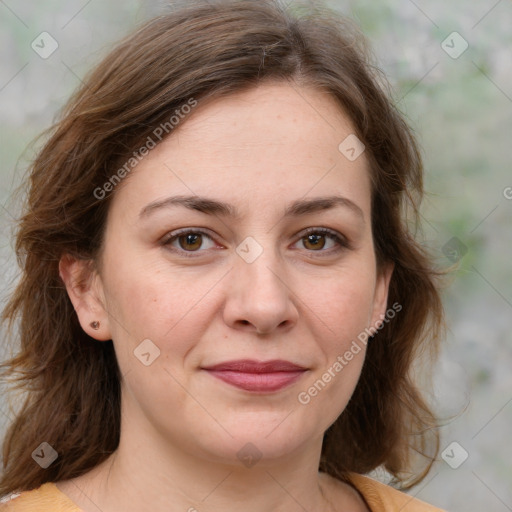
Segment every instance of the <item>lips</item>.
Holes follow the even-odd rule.
[[[308,369],[284,360],[261,361],[249,360],[237,360],[220,363],[209,367],[202,368],[212,376],[238,388],[248,391],[257,392],[273,392],[284,388],[290,385],[299,379]]]

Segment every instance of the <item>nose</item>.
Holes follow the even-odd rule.
[[[255,261],[249,263],[238,257],[229,276],[226,291],[227,296],[223,313],[226,324],[235,329],[262,334],[268,334],[287,331],[295,325],[298,319],[298,311],[296,307],[297,297],[293,292],[291,283],[280,260],[272,254],[270,249],[266,249]]]

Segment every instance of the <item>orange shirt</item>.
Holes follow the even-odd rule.
[[[368,477],[352,473],[350,477],[351,482],[364,498],[372,512],[443,512],[442,509],[437,508],[393,488]],[[60,491],[54,483],[48,482],[36,489],[10,495],[0,500],[0,512],[83,512],[65,494]]]

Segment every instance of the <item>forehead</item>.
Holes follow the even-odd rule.
[[[177,147],[179,140],[195,144],[195,149],[200,152],[239,150],[250,150],[257,148],[264,151],[263,156],[270,154],[276,158],[279,154],[279,149],[293,150],[299,156],[306,157],[315,147],[337,149],[340,141],[338,137],[355,132],[350,119],[331,95],[327,92],[286,82],[263,83],[248,90],[208,101],[199,105],[169,139],[174,139]]]
[[[209,196],[237,204],[237,210],[243,213],[245,209],[270,206],[274,203],[288,202],[299,197],[339,193],[358,203],[361,208],[369,212],[370,200],[370,182],[364,152],[353,161],[339,148],[347,138],[354,137],[354,129],[350,120],[335,100],[327,92],[285,83],[263,84],[246,91],[199,103],[174,131],[143,158],[115,193],[114,201],[143,207],[146,202],[177,194]]]

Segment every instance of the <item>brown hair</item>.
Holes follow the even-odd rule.
[[[437,423],[412,378],[413,362],[429,347],[434,356],[443,323],[443,311],[433,258],[411,233],[408,211],[416,229],[423,190],[423,171],[420,153],[410,128],[388,98],[363,37],[351,23],[333,11],[304,10],[294,15],[271,0],[193,5],[153,19],[118,44],[90,75],[70,100],[30,168],[27,199],[17,232],[16,252],[23,274],[2,315],[11,328],[17,319],[21,350],[1,367],[25,398],[8,430],[3,445],[4,473],[0,481],[0,495],[78,476],[104,461],[118,446],[120,431],[120,376],[112,341],[98,343],[83,331],[58,272],[58,262],[65,253],[94,261],[101,246],[111,194],[99,201],[94,192],[111,178],[118,166],[137,151],[160,124],[193,97],[197,101],[229,95],[268,80],[285,80],[292,84],[309,85],[329,93],[349,115],[357,135],[365,144],[372,183],[372,230],[379,271],[385,262],[395,262],[387,302],[400,304],[404,309],[380,330],[374,342],[369,342],[362,374],[349,404],[325,435],[319,469],[344,480],[348,472],[367,473],[382,464],[404,487],[417,483],[426,475],[438,451]],[[43,470],[30,458],[33,451],[45,440],[60,454],[48,468]],[[424,470],[414,470],[412,454],[425,453]],[[432,453],[427,453],[429,434],[434,441]]]

